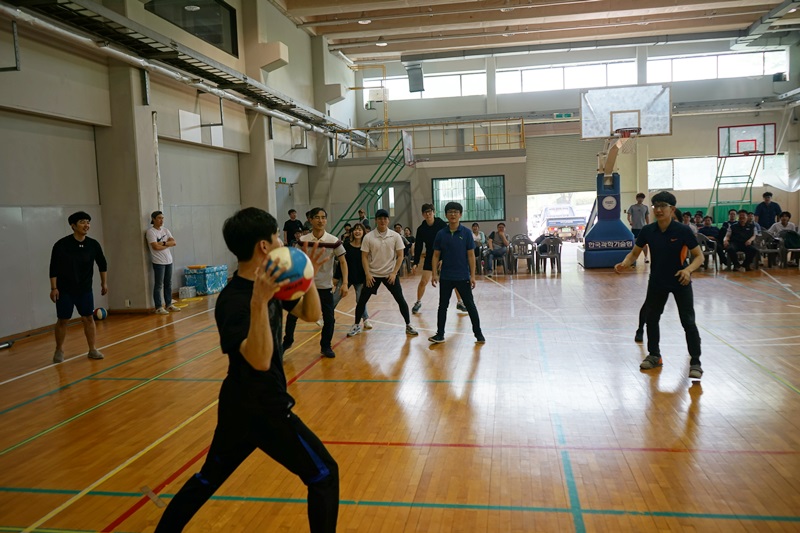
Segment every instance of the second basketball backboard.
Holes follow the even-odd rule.
[[[655,85],[590,89],[581,92],[581,135],[583,139],[614,137],[616,131],[621,129],[640,128],[639,136],[668,135],[672,134],[671,112],[672,108],[670,90],[669,86]]]
[[[764,123],[718,127],[718,157],[735,157],[761,155],[776,155],[776,123]]]

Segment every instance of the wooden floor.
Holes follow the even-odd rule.
[[[338,306],[333,360],[319,359],[319,327],[300,323],[296,343],[284,360],[297,413],[321,438],[341,466],[340,532],[487,532],[800,531],[800,271],[775,269],[745,273],[697,273],[694,286],[705,373],[702,384],[690,382],[685,341],[672,300],[662,320],[663,369],[639,371],[645,348],[633,342],[638,310],[643,301],[648,265],[621,276],[606,270],[585,271],[574,262],[574,250],[566,248],[563,274],[503,276],[479,280],[476,295],[487,344],[475,346],[468,318],[450,306],[446,344],[430,345],[426,340],[435,330],[438,289],[427,288],[421,313],[411,319],[421,336],[407,339],[399,312],[385,288],[368,304],[376,329],[346,339],[354,306],[352,294]],[[65,363],[50,365],[54,344],[51,332],[27,338],[0,352],[0,531],[152,531],[168,500],[203,463],[215,424],[217,394],[227,366],[213,322],[214,296],[191,302],[181,313],[164,317],[112,315],[98,325],[98,343],[106,360],[88,361],[80,325],[69,328]],[[186,532],[307,532],[304,485],[256,451],[187,527]],[[418,279],[402,278],[405,296],[412,304]]]

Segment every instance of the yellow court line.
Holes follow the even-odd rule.
[[[753,359],[737,348],[733,346],[711,331],[701,326],[703,330],[710,334],[726,346],[742,356],[752,363],[765,373],[772,377],[779,382],[783,384],[800,395],[800,390],[789,382]]]
[[[60,513],[72,505],[87,494],[147,453],[218,404],[219,399],[217,399],[152,443],[94,482],[77,494],[27,528],[22,531],[22,533],[31,533],[44,523]]]

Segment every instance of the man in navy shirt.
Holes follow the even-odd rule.
[[[753,245],[756,235],[755,224],[747,221],[748,214],[746,210],[740,210],[738,214],[739,219],[738,223],[729,226],[726,234],[723,238],[723,244],[727,251],[729,262],[731,266],[731,270],[737,270],[741,272],[749,271],[755,259],[759,252]],[[745,256],[745,261],[744,266],[741,266],[738,259],[738,252],[743,252]]]
[[[640,364],[641,369],[647,370],[663,365],[659,345],[660,337],[659,320],[670,293],[672,293],[677,305],[681,323],[684,329],[690,356],[690,368],[689,377],[693,379],[701,379],[703,372],[700,361],[701,349],[701,341],[695,319],[691,274],[703,264],[703,255],[695,236],[687,226],[677,222],[672,218],[676,203],[675,195],[662,190],[651,198],[656,222],[645,226],[641,231],[632,250],[621,263],[615,264],[615,271],[619,273],[633,265],[645,245],[649,245],[652,260],[645,304],[649,355]],[[693,257],[690,264],[685,266],[688,253]]]
[[[768,191],[762,195],[763,201],[756,208],[754,215],[754,221],[763,228],[768,229],[778,220],[782,211],[780,205],[772,201],[773,194]]]
[[[456,202],[448,202],[445,207],[445,213],[448,220],[448,226],[442,229],[436,234],[433,245],[431,284],[435,288],[440,277],[440,295],[437,320],[437,333],[428,339],[431,343],[441,343],[445,341],[444,335],[447,311],[452,293],[455,288],[459,292],[469,315],[477,344],[485,344],[485,339],[481,331],[479,317],[472,292],[476,284],[475,275],[474,239],[471,230],[459,224],[464,209],[461,204]],[[440,272],[436,272],[440,259],[442,263]]]

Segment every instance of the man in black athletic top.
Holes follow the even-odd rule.
[[[179,533],[202,506],[245,459],[258,448],[298,476],[308,488],[308,517],[311,533],[333,533],[336,529],[339,500],[338,466],[319,439],[292,411],[295,401],[288,393],[282,361],[281,331],[282,313],[285,309],[307,322],[315,322],[321,315],[319,295],[313,283],[301,300],[280,302],[272,297],[285,282],[276,281],[284,270],[280,265],[267,267],[267,253],[281,245],[277,235],[278,227],[274,217],[259,208],[245,208],[226,220],[222,231],[227,247],[239,258],[238,270],[217,299],[215,317],[220,336],[221,351],[229,356],[229,370],[220,390],[217,425],[207,458],[200,472],[191,477],[170,502],[156,529],[156,533]],[[316,272],[323,261],[315,244],[311,258]]]

